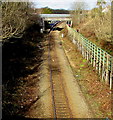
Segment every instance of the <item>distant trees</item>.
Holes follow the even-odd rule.
[[[103,14],[102,11],[106,4],[105,0],[97,0],[98,13],[101,18]]]
[[[102,6],[106,4],[106,1],[104,0],[97,0],[97,6],[99,6],[100,8],[104,7]]]
[[[98,40],[102,40],[111,41],[111,15],[110,10],[108,13],[103,16],[103,18],[100,18],[99,16],[95,18],[94,23],[94,24],[95,32],[94,30],[96,37],[97,35]]]
[[[61,9],[53,9],[46,7],[44,8],[36,9],[35,12],[42,14],[69,14],[69,10]]]
[[[97,0],[97,4],[96,4],[97,6],[91,10],[86,10],[87,6],[87,5],[84,1],[80,2],[78,1],[73,4],[73,9],[71,13],[72,13],[73,22],[74,28],[75,26],[81,29],[81,31],[86,30],[84,31],[90,32],[86,34],[88,34],[92,32],[92,33],[95,37],[95,40],[96,42],[104,44],[105,42],[105,41],[110,43],[112,42],[113,34],[111,29],[112,23],[111,21],[113,17],[112,13],[111,15],[112,6],[107,4],[106,0]],[[85,22],[84,20],[85,18]],[[86,12],[87,11],[89,12]],[[83,24],[80,24],[81,23]]]
[[[73,7],[73,10],[71,11],[73,22],[73,24],[79,24],[83,19],[85,15],[85,11],[88,7],[87,3],[85,1],[81,0],[82,1],[77,1],[74,3],[72,7]]]
[[[53,14],[69,14],[69,10],[60,9],[56,9],[54,10],[53,8]]]
[[[95,17],[93,19],[94,26],[94,30],[95,34],[99,41],[100,40],[105,40],[111,42],[111,7],[109,6],[106,7],[106,2],[103,0],[98,0],[97,2],[97,6],[99,7],[95,8],[94,15],[95,13]],[[107,9],[107,12],[103,12],[104,9]]]
[[[52,14],[53,13],[52,9],[51,9],[47,7],[46,7],[42,9],[42,14]]]

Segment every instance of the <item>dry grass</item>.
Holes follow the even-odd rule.
[[[74,75],[79,84],[84,95],[95,115],[95,117],[101,118],[108,117],[110,118],[111,116],[111,91],[109,90],[109,86],[108,86],[102,82],[100,78],[97,74],[94,68],[85,60],[77,49],[75,45],[66,37],[66,30],[63,32],[65,33],[65,37],[63,39],[63,43],[66,53],[71,64],[72,70],[73,68]]]
[[[85,18],[85,20],[81,23],[78,25],[76,25],[73,27],[79,29],[81,34],[82,34],[87,38],[98,46],[102,48],[102,49],[106,51],[110,54],[113,55],[113,44],[111,36],[111,13],[110,9],[107,13],[103,13],[102,17],[101,15],[100,17],[97,13],[96,17],[92,18],[91,15],[92,15],[90,12],[89,17]]]

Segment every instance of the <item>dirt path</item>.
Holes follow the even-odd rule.
[[[52,39],[50,41],[51,46],[50,53],[50,59],[49,61],[48,50],[48,45],[47,48],[44,50],[46,51],[44,57],[44,62],[40,71],[41,73],[39,85],[40,87],[40,99],[31,107],[29,111],[26,115],[26,117],[37,118],[53,118],[55,115],[59,118],[94,118],[94,117],[89,109],[84,97],[74,76],[69,63],[64,52],[60,39],[59,35],[59,31],[55,31],[51,32],[48,38],[48,39]],[[52,108],[56,107],[55,108],[55,109]],[[54,96],[51,95],[53,94]]]

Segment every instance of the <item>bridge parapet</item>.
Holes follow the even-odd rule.
[[[70,14],[40,14],[41,19],[42,17],[43,30],[45,30],[45,22],[47,21],[51,22],[49,21],[66,21],[67,24],[69,24],[69,26],[72,26],[72,18]]]

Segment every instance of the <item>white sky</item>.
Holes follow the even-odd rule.
[[[79,1],[77,0],[34,0],[35,6],[36,8],[47,7],[55,9],[71,9],[74,2]],[[97,0],[83,0],[88,4],[89,8],[89,9],[94,8],[96,4]],[[110,0],[106,0],[104,1],[108,1]],[[82,0],[78,0],[80,1]]]

